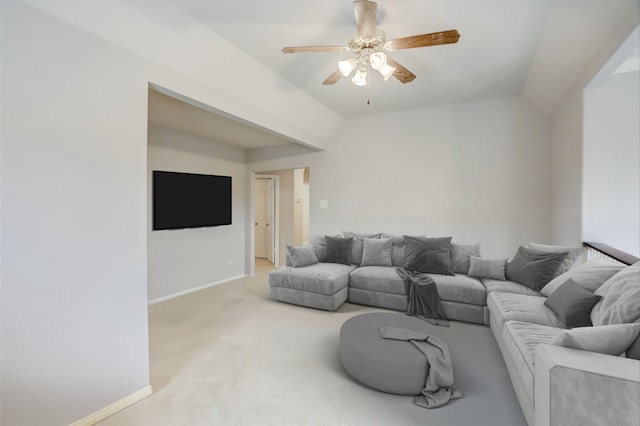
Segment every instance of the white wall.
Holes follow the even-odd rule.
[[[585,241],[602,242],[637,256],[640,252],[640,124],[638,120],[640,116],[640,79],[637,71],[620,74],[615,74],[599,85],[585,90],[584,101],[583,204],[583,217],[582,230]]]
[[[246,158],[251,171],[304,167],[309,166],[314,181],[310,196],[310,234],[336,233],[341,231],[419,233],[434,236],[451,235],[457,241],[482,241],[484,255],[510,257],[519,245],[531,240],[546,242],[550,239],[549,142],[549,122],[543,115],[520,98],[499,98],[482,101],[387,114],[351,120],[340,128],[326,147],[326,152],[314,153],[280,147],[271,149],[249,150]],[[320,200],[329,200],[329,209],[319,207]]]
[[[146,241],[146,140],[147,81],[142,74],[148,67],[147,62],[23,4],[2,1],[2,225],[2,419],[2,425],[60,425],[72,423],[149,385],[148,360]]]
[[[148,137],[148,218],[148,296],[150,301],[156,301],[191,291],[200,287],[244,276],[245,188],[245,149],[201,138],[173,130],[157,127],[150,127]],[[232,225],[216,227],[175,230],[152,231],[152,189],[151,178],[153,170],[175,171],[193,173],[223,175],[232,177]]]

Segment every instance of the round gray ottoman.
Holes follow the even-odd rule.
[[[362,314],[351,318],[342,325],[340,332],[340,360],[345,371],[360,382],[374,389],[388,393],[402,395],[419,395],[425,384],[428,365],[425,355],[409,341],[389,340],[381,338],[379,328],[388,326],[401,328],[434,335],[446,342],[440,330],[436,327],[422,320],[399,313],[376,313]]]

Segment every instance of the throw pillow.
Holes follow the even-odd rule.
[[[392,238],[392,266],[403,266],[404,262],[404,249],[405,243],[404,236],[399,234],[392,234],[382,233],[382,238]],[[424,235],[415,235],[415,237],[424,237]]]
[[[363,242],[364,238],[380,238],[382,234],[378,233],[362,234],[345,231],[343,231],[343,236],[346,238],[352,237],[353,239],[351,247],[351,252],[350,259],[352,264],[360,265],[362,261],[363,251]]]
[[[452,268],[455,273],[468,274],[470,266],[470,257],[472,256],[481,257],[480,249],[481,243],[457,243],[451,242],[451,256]]]
[[[363,251],[361,266],[392,266],[392,242],[391,238],[378,239],[364,238]]]
[[[302,267],[307,266],[318,263],[318,259],[312,246],[308,245],[302,246],[291,246],[287,245],[286,247],[293,267]]]
[[[489,278],[499,280],[506,280],[505,272],[506,268],[507,259],[492,260],[479,258],[481,257],[471,256],[470,259],[470,266],[468,275],[477,278]]]
[[[632,324],[619,324],[588,327],[580,327],[569,330],[564,330],[553,339],[550,344],[560,346],[605,354],[619,356],[631,346],[640,333],[640,323]]]
[[[326,248],[326,241],[325,236],[309,236],[309,244],[313,247],[314,251],[319,262],[325,262]],[[338,237],[337,235],[334,237]]]
[[[331,263],[338,263],[350,265],[350,261],[352,238],[340,238],[325,236],[326,246],[326,250],[324,262]]]
[[[575,282],[591,292],[595,292],[601,285],[618,272],[624,268],[624,265],[614,264],[602,258],[596,258],[582,264],[578,265],[555,278],[542,288],[541,294],[548,297],[561,285],[568,280],[571,279]]]
[[[410,271],[448,275],[455,275],[451,266],[451,237],[433,238],[427,238],[405,236],[405,259],[403,267]]]
[[[583,247],[573,247],[554,245],[539,244],[534,242],[530,242],[524,247],[543,252],[552,253],[568,253],[556,272],[555,277],[565,272],[573,267],[586,261],[586,249]]]
[[[564,323],[567,328],[583,327],[592,325],[590,318],[590,312],[595,304],[601,299],[601,296],[595,295],[570,279],[569,279],[556,290],[550,297],[545,300],[544,304],[554,311],[560,320]]]
[[[540,291],[555,275],[558,268],[566,256],[567,252],[555,253],[542,252],[520,246],[513,259],[508,265],[506,269],[506,275],[507,279],[524,285],[536,291]]]
[[[595,294],[603,296],[602,300],[595,305],[591,313],[591,319],[594,325],[599,325],[631,323],[640,321],[640,261],[632,265],[627,267],[614,275],[596,290]]]

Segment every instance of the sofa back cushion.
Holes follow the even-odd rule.
[[[360,265],[362,261],[364,242],[364,238],[380,239],[381,235],[380,233],[356,233],[347,231],[343,231],[343,236],[346,238],[352,238],[351,251],[350,257],[351,263],[356,265]]]
[[[625,265],[615,264],[610,262],[602,258],[595,258],[572,268],[552,280],[541,289],[540,293],[549,298],[555,290],[562,284],[570,279],[593,293],[604,283],[615,274],[624,269]]]
[[[320,236],[309,236],[309,244],[312,246],[317,258],[319,262],[324,262],[326,254],[326,239],[324,235]],[[337,234],[335,237],[339,237]]]
[[[455,273],[465,274],[469,274],[470,262],[470,256],[481,257],[481,242],[473,243],[461,243],[451,242],[451,258],[452,268]]]
[[[596,290],[595,294],[603,296],[603,298],[596,304],[591,312],[591,319],[594,325],[622,324],[629,323],[640,322],[640,261],[634,264],[625,268],[614,275]]]

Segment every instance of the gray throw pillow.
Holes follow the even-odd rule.
[[[325,236],[309,236],[309,243],[313,248],[317,258],[319,262],[325,262],[326,246],[326,241]],[[333,237],[338,237],[337,235]]]
[[[481,257],[480,249],[481,243],[459,243],[451,242],[451,256],[452,268],[455,273],[468,274],[470,266],[470,257],[472,256]]]
[[[615,264],[601,258],[596,258],[574,267],[550,281],[541,291],[542,295],[548,297],[561,285],[569,279],[580,285],[589,291],[594,292],[604,283],[610,278],[625,267],[624,265]]]
[[[455,275],[452,269],[451,262],[451,237],[431,238],[412,237],[405,235],[405,259],[403,267],[409,271],[449,275]]]
[[[339,263],[348,265],[352,264],[350,260],[351,250],[352,238],[340,238],[325,236],[326,245],[326,249],[324,262],[329,263]]]
[[[470,256],[470,266],[468,275],[477,278],[489,278],[497,280],[506,280],[505,272],[506,268],[507,259],[502,259],[494,260],[484,259],[474,256]]]
[[[362,261],[364,242],[364,238],[380,238],[382,234],[378,233],[368,233],[370,234],[347,232],[349,231],[343,231],[343,236],[346,238],[352,237],[353,239],[351,247],[351,252],[350,259],[352,264],[360,265]]]
[[[404,236],[400,234],[394,234],[382,233],[382,238],[392,238],[392,266],[396,266],[401,267],[404,263],[404,249],[405,243]],[[414,237],[424,237],[424,235],[414,235]]]
[[[570,328],[591,326],[590,313],[594,305],[600,300],[601,296],[595,295],[570,279],[569,279],[556,290],[550,297],[545,300],[544,304],[554,311],[559,319],[564,323],[566,328]]]
[[[364,238],[363,251],[361,266],[392,266],[392,239],[390,238],[380,239]]]
[[[287,245],[286,247],[293,267],[302,267],[307,266],[318,263],[318,259],[312,246],[308,245],[302,246],[291,246]]]
[[[573,267],[585,262],[586,260],[586,249],[583,247],[575,247],[554,245],[540,244],[534,242],[530,242],[524,247],[543,252],[554,253],[562,253],[566,252],[567,254],[563,261],[556,272],[555,277],[567,271]]]
[[[536,291],[540,291],[555,275],[558,268],[566,256],[567,252],[555,253],[542,252],[520,246],[513,259],[507,266],[506,271],[506,275],[507,279],[524,285]]]
[[[613,276],[598,289],[595,293],[604,297],[594,307],[591,313],[591,319],[594,325],[601,325],[631,323],[640,321],[640,261],[632,265],[627,267],[622,270]]]

